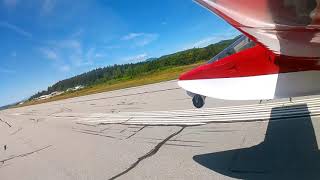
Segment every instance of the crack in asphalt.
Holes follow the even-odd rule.
[[[77,122],[76,124],[81,125],[93,127],[96,127],[96,125],[94,125],[82,123]]]
[[[113,127],[108,127],[106,128],[102,129],[101,128],[100,133],[102,133],[107,130],[111,129]]]
[[[185,147],[204,147],[202,146],[193,145],[179,144],[172,143],[168,143],[164,145],[169,146],[177,146],[180,147],[178,146]]]
[[[132,117],[129,118],[125,121],[118,124],[125,125],[126,125],[126,123],[132,119],[134,118]]]
[[[235,173],[241,173],[239,172],[245,173],[244,171],[240,170],[234,170],[232,167],[235,162],[239,157],[239,155],[240,151],[236,151],[233,155],[232,160],[231,158],[231,162],[229,166],[228,170]],[[245,143],[247,134],[245,133],[243,136],[242,140],[239,146],[239,149],[243,147],[244,143]]]
[[[16,134],[17,133],[22,130],[21,126],[20,128],[10,134],[11,136]]]
[[[107,123],[98,123],[97,126],[102,125],[131,125],[126,123],[132,119],[134,118],[132,117],[131,117],[126,120],[122,122]]]
[[[31,152],[18,155],[15,155],[6,159],[0,160],[1,163],[3,164],[7,161],[17,158],[25,157],[29,155],[31,155],[38,152],[46,149],[52,146],[53,145],[49,145],[44,147]]]
[[[190,140],[186,140],[175,139],[171,140],[168,141],[172,142],[176,142],[189,143],[211,143],[209,142],[202,141]],[[154,140],[161,140],[163,139],[155,138],[150,138],[142,137],[138,139]]]
[[[126,131],[128,129],[126,128],[120,131],[120,133],[122,133]]]
[[[78,131],[87,132],[94,133],[98,133],[98,134],[102,133],[102,132],[94,130],[87,129],[83,129],[77,128],[72,127],[73,130]]]
[[[174,146],[181,147],[179,146],[184,147],[195,147],[193,148],[200,147],[204,147],[202,146],[193,145],[183,144],[169,143],[163,144],[166,146]],[[148,142],[146,143],[153,144],[158,144],[153,142]]]
[[[6,121],[0,118],[0,121],[4,123],[10,128],[13,126]]]
[[[103,134],[88,132],[84,131],[80,131],[74,130],[76,132],[86,134],[98,136],[105,137],[109,138],[116,139],[116,137],[104,135]]]
[[[133,169],[142,161],[156,154],[164,144],[172,138],[181,133],[186,127],[187,126],[182,126],[180,130],[172,134],[165,139],[159,143],[151,150],[146,154],[138,158],[139,159],[128,168],[122,172],[110,178],[109,180],[113,180],[118,178],[123,175],[124,175]]]
[[[0,169],[8,166],[12,164],[7,164],[1,163],[0,165]]]
[[[138,130],[126,138],[127,139],[131,138],[132,137],[141,131],[145,128],[149,126],[144,126],[142,127]]]

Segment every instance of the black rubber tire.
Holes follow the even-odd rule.
[[[204,98],[200,95],[196,94],[192,99],[193,105],[197,108],[202,108],[203,107],[205,103]]]

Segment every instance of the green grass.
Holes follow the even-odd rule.
[[[60,100],[76,97],[99,93],[133,87],[144,85],[161,82],[171,80],[177,79],[182,73],[190,70],[202,64],[203,62],[190,65],[175,67],[170,68],[154,72],[147,74],[141,75],[132,79],[119,79],[111,81],[90,86],[80,90],[73,92],[67,92],[49,99],[36,101],[34,100],[25,102],[24,104],[15,106],[15,107],[19,107],[32,105],[50,102]]]

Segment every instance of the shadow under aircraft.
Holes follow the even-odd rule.
[[[234,178],[245,179],[320,179],[320,155],[314,130],[308,108],[306,104],[299,105],[273,108],[271,114],[264,141],[261,143],[252,147],[225,151],[199,155],[192,157],[195,161],[203,166],[221,174]],[[292,118],[279,117],[279,113],[284,114],[293,114]],[[304,112],[302,117],[297,112]]]

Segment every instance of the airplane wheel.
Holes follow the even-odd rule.
[[[196,108],[202,108],[203,107],[205,103],[204,98],[200,95],[196,94],[196,96],[195,94],[192,100],[193,104]]]

